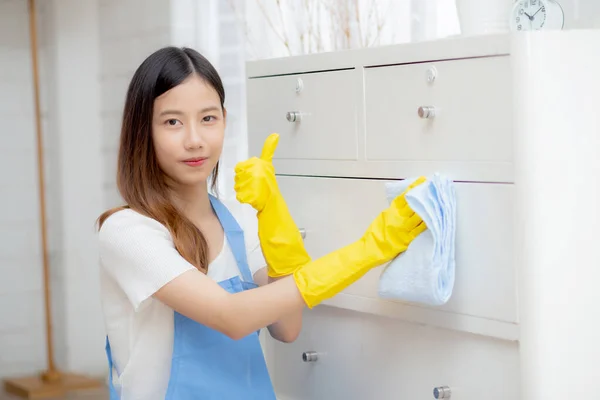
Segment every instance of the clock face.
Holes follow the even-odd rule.
[[[562,29],[564,21],[564,13],[559,3],[554,0],[517,0],[514,5],[511,13],[510,26],[513,31],[547,30],[548,29]]]

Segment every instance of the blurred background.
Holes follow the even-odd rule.
[[[247,157],[245,111],[245,60],[366,46],[376,46],[449,35],[459,32],[453,0],[278,1],[252,0],[38,0],[37,21],[48,221],[48,230],[55,350],[57,364],[61,369],[102,376],[107,369],[104,351],[104,332],[98,296],[98,265],[94,222],[102,211],[121,202],[115,184],[117,151],[122,107],[128,82],[137,66],[152,52],[165,45],[189,46],[199,50],[215,65],[224,81],[229,119],[222,162],[224,169],[219,182],[220,194],[226,198],[234,197],[232,178],[234,164]],[[46,367],[45,332],[35,129],[35,115],[27,0],[0,0],[0,152],[0,377],[37,373]]]
[[[38,0],[37,21],[43,137],[47,203],[51,293],[56,361],[60,369],[103,377],[107,370],[104,348],[104,329],[100,311],[95,221],[101,212],[121,202],[114,182],[121,113],[127,84],[137,66],[152,52],[165,45],[190,46],[202,52],[216,67],[224,81],[229,119],[219,184],[221,197],[234,198],[232,170],[235,164],[248,156],[246,135],[245,62],[249,60],[443,38],[461,33],[455,0],[98,0]],[[0,377],[34,374],[46,368],[46,352],[34,98],[27,0],[0,0]],[[579,3],[573,0],[564,5],[584,20],[588,13],[580,13]],[[591,1],[587,6],[600,8]]]

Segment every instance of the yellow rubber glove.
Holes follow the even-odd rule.
[[[418,215],[410,208],[405,199],[405,194],[414,187],[424,182],[425,178],[421,177],[408,187],[402,194],[395,198],[389,207],[385,210],[372,222],[364,235],[357,241],[345,247],[320,258],[295,271],[294,276],[297,286],[304,300],[310,309],[324,300],[332,297],[353,283],[373,268],[390,261],[398,255],[406,250],[411,241],[426,229],[426,225]]]
[[[271,134],[265,141],[260,158],[253,157],[248,160],[238,163],[235,168],[235,184],[236,198],[242,203],[248,203],[257,211],[258,225],[258,232],[262,250],[267,264],[268,275],[272,277],[279,277],[291,274],[299,268],[311,261],[304,247],[304,243],[299,230],[290,214],[286,204],[277,184],[272,159],[278,143],[279,134]]]

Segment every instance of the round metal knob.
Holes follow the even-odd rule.
[[[450,399],[451,397],[451,389],[447,386],[441,386],[433,389],[433,395],[435,399]]]
[[[307,351],[302,353],[302,360],[305,362],[314,362],[318,360],[318,353],[314,351]]]
[[[303,80],[301,78],[297,78],[295,91],[297,92],[295,93],[299,93],[303,90],[304,86]]]
[[[432,66],[426,70],[426,79],[428,83],[433,83],[435,80],[437,76],[437,69],[434,67],[436,66]]]
[[[418,108],[418,114],[420,118],[426,119],[430,119],[435,117],[435,108],[432,106],[422,106]]]
[[[300,121],[301,117],[301,115],[299,112],[295,111],[291,111],[286,113],[286,119],[290,122],[296,122]]]

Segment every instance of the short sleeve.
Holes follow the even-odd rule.
[[[152,296],[156,291],[175,278],[186,272],[196,268],[179,254],[175,247],[170,234],[166,227],[155,220],[144,216],[132,210],[122,210],[109,217],[104,223],[99,233],[99,252],[101,265],[123,290],[134,308],[138,309],[142,302]]]

